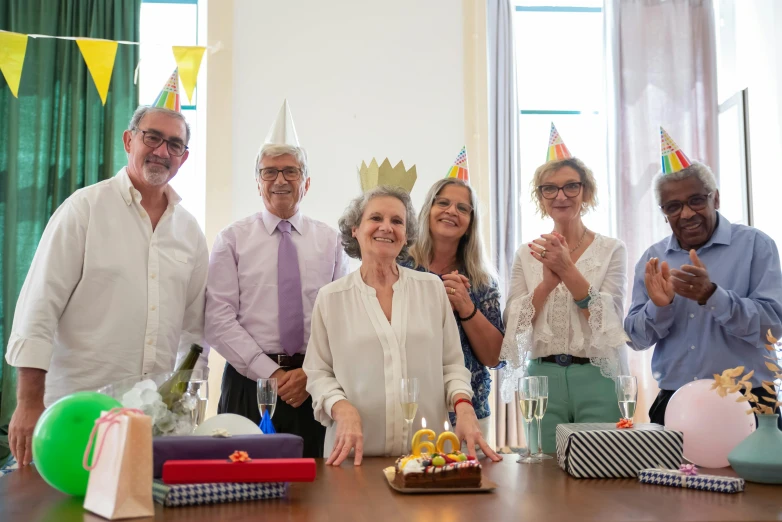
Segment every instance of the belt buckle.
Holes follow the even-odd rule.
[[[567,367],[571,365],[573,360],[573,356],[568,354],[559,354],[555,356],[557,364],[563,367]]]

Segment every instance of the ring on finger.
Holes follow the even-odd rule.
[[[543,258],[545,258],[546,257],[547,249],[543,249],[541,253],[540,252],[540,257]]]
[[[456,291],[455,290],[454,288],[448,288],[448,292],[450,295],[454,295]]]

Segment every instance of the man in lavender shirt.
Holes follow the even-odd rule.
[[[227,360],[223,377],[218,412],[240,414],[259,424],[261,418],[256,396],[257,378],[277,378],[278,398],[272,421],[277,432],[296,434],[304,438],[304,457],[323,457],[325,429],[313,416],[312,400],[306,390],[307,377],[301,368],[310,333],[310,319],[318,289],[348,273],[348,262],[336,230],[323,223],[302,215],[298,206],[311,185],[304,152],[299,143],[286,101],[256,158],[255,178],[265,209],[230,225],[218,235],[211,253],[206,293],[205,333],[208,344]]]

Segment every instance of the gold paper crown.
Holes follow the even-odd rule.
[[[363,160],[359,171],[359,175],[362,191],[365,192],[381,185],[390,185],[399,187],[410,193],[417,179],[416,168],[414,164],[409,170],[406,170],[402,160],[393,168],[387,158],[378,166],[376,159],[373,158],[368,167]]]

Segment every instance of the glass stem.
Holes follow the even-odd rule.
[[[530,458],[532,457],[531,436],[530,438],[530,425],[530,421],[526,422],[526,430],[527,442],[528,450],[527,457]]]
[[[542,447],[541,430],[541,426],[542,418],[538,418],[537,421],[538,435],[537,440],[538,438],[538,449],[537,453],[539,454],[543,454]]]

